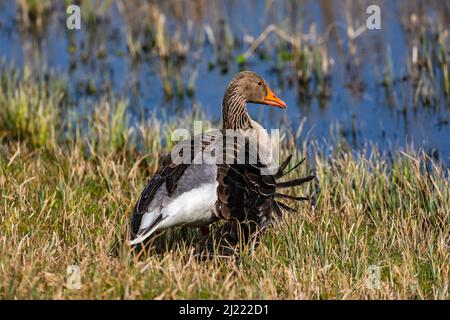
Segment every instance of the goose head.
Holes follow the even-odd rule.
[[[286,108],[286,103],[277,97],[269,87],[266,81],[260,76],[257,73],[249,71],[242,71],[237,74],[230,83],[235,85],[237,89],[237,94],[239,94],[244,98],[247,103],[252,103],[269,105],[281,108]]]
[[[244,71],[237,73],[228,85],[225,93],[222,106],[223,116],[223,124],[225,129],[247,129],[250,125],[251,121],[247,111],[246,103],[251,103],[268,105],[284,109],[287,107],[285,102],[276,96],[263,78],[256,73],[251,71]]]

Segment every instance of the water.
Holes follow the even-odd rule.
[[[339,26],[327,42],[329,60],[329,98],[323,99],[316,97],[302,99],[305,89],[294,82],[287,81],[296,72],[280,64],[276,51],[280,40],[272,34],[262,46],[268,58],[264,61],[254,54],[244,68],[256,71],[264,77],[277,95],[287,102],[289,109],[281,110],[267,106],[249,105],[251,116],[269,128],[287,127],[294,131],[305,118],[304,134],[298,139],[303,139],[309,131],[309,139],[330,140],[337,135],[344,136],[354,149],[359,149],[368,141],[376,143],[383,151],[389,148],[400,149],[408,145],[424,149],[446,163],[450,162],[449,98],[444,96],[441,81],[437,76],[436,100],[427,106],[412,102],[415,92],[409,80],[408,68],[414,35],[407,34],[405,20],[415,13],[419,16],[426,14],[433,24],[434,19],[442,32],[448,31],[449,1],[425,6],[419,3],[416,8],[406,8],[412,1],[375,1],[381,8],[382,30],[368,30],[355,40],[357,53],[351,56],[348,39],[345,34],[347,23],[346,16],[350,12],[354,28],[365,24],[367,1],[355,1],[345,5],[340,1],[277,1],[270,6],[270,1],[229,1],[217,2],[209,8],[208,2],[196,1],[189,3],[177,0],[159,6],[166,15],[168,37],[190,45],[185,57],[168,71],[171,85],[177,81],[177,72],[183,87],[180,94],[169,99],[164,92],[161,71],[163,62],[154,49],[145,52],[137,59],[130,55],[127,44],[127,32],[141,32],[135,36],[144,46],[148,43],[139,19],[127,16],[140,11],[137,5],[135,9],[126,8],[125,13],[115,1],[102,13],[100,22],[90,24],[83,20],[82,29],[71,31],[65,27],[65,11],[61,2],[50,9],[42,31],[36,34],[23,27],[16,1],[8,0],[0,2],[0,57],[7,65],[22,68],[24,64],[35,66],[33,70],[50,70],[52,74],[66,79],[74,109],[110,93],[128,98],[131,114],[137,118],[142,115],[168,119],[190,113],[194,107],[200,108],[208,119],[219,120],[221,116],[221,102],[226,84],[240,68],[236,60],[250,45],[243,40],[245,35],[256,37],[271,23],[281,26],[294,35],[300,31],[307,35],[314,24],[317,35],[323,35],[330,24],[336,22]],[[217,63],[217,57],[227,50],[217,50],[205,34],[205,24],[213,27],[217,43],[229,41],[233,45],[225,67]],[[382,83],[389,64],[394,84],[387,89]],[[187,94],[187,84],[192,74],[197,74],[193,96]],[[224,21],[223,38],[217,26],[220,19]],[[447,60],[450,56],[448,36],[445,42]],[[198,18],[192,14],[196,9],[206,11]],[[192,9],[196,2],[208,8]],[[95,9],[101,7],[102,1],[96,1]],[[82,15],[88,10],[82,7]],[[181,9],[182,19],[178,18]]]

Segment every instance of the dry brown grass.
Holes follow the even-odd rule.
[[[194,257],[196,230],[173,230],[166,240],[167,250],[139,258],[132,254],[126,245],[121,246],[118,255],[111,255],[111,249],[125,234],[132,207],[154,165],[152,160],[148,166],[139,165],[138,152],[101,152],[92,157],[86,157],[81,143],[58,147],[53,151],[31,146],[25,141],[8,141],[3,140],[0,161],[0,297],[9,299],[78,298],[122,299],[145,298],[295,298],[340,298],[390,298],[449,299],[449,230],[449,181],[442,169],[434,164],[424,155],[399,155],[392,165],[375,154],[368,160],[353,157],[348,153],[338,153],[328,161],[318,155],[307,164],[316,168],[317,185],[309,187],[301,193],[315,193],[316,203],[314,207],[304,204],[298,207],[298,214],[290,216],[264,236],[262,243],[255,251],[244,253],[240,258],[199,261]],[[73,264],[81,266],[82,286],[79,291],[66,288],[66,267]],[[381,289],[369,289],[365,284],[369,264],[381,267]],[[296,148],[289,142],[285,150]]]

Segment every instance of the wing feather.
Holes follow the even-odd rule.
[[[241,223],[251,221],[255,222],[258,226],[263,228],[274,221],[275,217],[281,217],[283,211],[294,212],[296,211],[287,205],[279,201],[279,199],[289,199],[298,201],[310,199],[303,197],[280,193],[279,190],[298,186],[310,181],[315,177],[311,176],[294,179],[289,181],[281,182],[277,180],[291,172],[303,163],[304,159],[292,167],[289,171],[284,172],[292,158],[291,154],[282,163],[275,174],[268,174],[263,170],[267,168],[258,157],[256,163],[239,163],[236,158],[233,163],[218,164],[217,179],[219,186],[217,189],[218,197],[216,204],[216,214],[219,218],[227,220],[234,219]],[[235,143],[234,148],[228,146],[224,146],[224,153],[232,151],[234,155],[238,154],[239,148],[245,147],[246,156],[246,160],[250,159],[249,154],[250,148],[246,139],[245,144]]]

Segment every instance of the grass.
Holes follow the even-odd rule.
[[[10,137],[29,140],[35,146],[45,146],[50,149],[55,148],[56,134],[58,122],[59,110],[58,106],[64,98],[65,93],[61,86],[58,82],[52,82],[52,86],[39,81],[36,85],[31,78],[29,70],[25,68],[21,75],[21,84],[18,86],[19,76],[17,73],[2,73],[0,97],[0,107],[2,111],[0,117],[0,122],[3,130]]]
[[[138,298],[161,299],[183,298],[332,299],[449,299],[450,263],[450,191],[448,170],[435,163],[422,152],[395,153],[389,158],[374,151],[357,155],[338,144],[327,158],[317,149],[308,156],[308,168],[302,168],[294,175],[304,175],[313,167],[318,180],[297,193],[314,195],[312,204],[303,203],[297,207],[299,213],[288,216],[276,227],[266,233],[260,246],[253,251],[247,247],[239,258],[200,261],[195,258],[194,249],[199,236],[196,230],[177,229],[165,234],[163,241],[166,249],[159,252],[150,252],[145,257],[133,255],[123,241],[133,206],[145,184],[156,168],[159,156],[167,151],[161,129],[168,124],[144,123],[130,128],[126,115],[126,102],[106,98],[94,107],[95,113],[83,116],[89,119],[87,129],[83,125],[83,119],[67,123],[55,100],[60,89],[36,85],[31,81],[17,80],[12,87],[6,79],[2,84],[0,130],[0,298],[5,299],[131,299]],[[307,142],[300,145],[293,136],[287,133],[282,152],[285,156],[292,152],[299,158],[306,154]],[[80,266],[82,286],[78,291],[66,287],[66,267],[74,264]],[[371,265],[379,266],[381,273],[380,289],[370,289],[366,283]],[[110,250],[117,247],[116,255]]]

